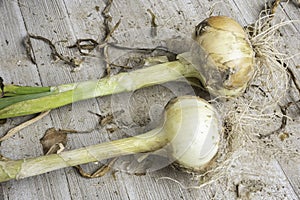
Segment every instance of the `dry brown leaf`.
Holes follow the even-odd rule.
[[[47,130],[46,130],[45,134],[41,140],[40,141],[43,147],[43,150],[44,154],[51,154],[58,153],[58,151],[62,149],[62,146],[66,146],[67,142],[67,133],[74,132],[76,131],[72,130],[56,130],[55,128],[51,128]]]

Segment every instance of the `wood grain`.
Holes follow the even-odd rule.
[[[81,38],[90,38],[100,41],[105,37],[102,12],[107,2],[96,0],[28,0],[21,0],[17,1],[1,0],[0,5],[0,75],[7,82],[23,85],[54,85],[99,78],[104,75],[105,65],[104,59],[99,48],[92,51],[95,56],[82,57],[76,50],[67,48]],[[38,122],[21,131],[14,137],[0,144],[0,153],[13,159],[43,155],[39,140],[47,129],[51,127],[84,131],[93,129],[92,133],[73,134],[68,136],[68,149],[76,148],[140,133],[154,126],[159,120],[159,116],[165,104],[174,96],[188,94],[192,91],[183,83],[170,83],[169,85],[157,86],[140,90],[135,92],[88,100],[53,110],[49,115]],[[158,199],[238,199],[234,185],[227,186],[226,178],[221,179],[213,184],[197,189],[187,189],[175,182],[161,177],[170,177],[179,181],[186,186],[192,186],[198,183],[192,180],[193,176],[168,167],[139,176],[126,173],[126,161],[131,161],[132,157],[126,157],[118,162],[119,168],[116,172],[97,179],[86,179],[81,177],[71,168],[56,171],[22,180],[5,182],[0,184],[0,200],[17,199]],[[232,0],[222,1],[207,0],[201,1],[194,0],[178,1],[156,1],[114,0],[109,13],[112,17],[110,24],[112,28],[120,18],[122,22],[109,41],[125,46],[150,48],[157,45],[162,45],[164,40],[174,36],[179,35],[189,38],[194,27],[211,13],[215,15],[226,15],[234,18],[243,25],[253,23],[257,18],[264,3],[259,1]],[[261,160],[261,165],[271,169],[264,174],[272,174],[277,177],[278,182],[274,188],[265,188],[269,193],[257,193],[256,199],[300,199],[300,165],[299,160],[291,160],[281,157],[271,163],[265,163]],[[55,61],[51,58],[51,52],[49,46],[38,40],[31,39],[32,47],[37,64],[31,63],[27,56],[23,43],[23,38],[28,34],[39,35],[49,39],[56,45],[58,51],[66,56],[85,58],[79,71],[59,60]],[[299,37],[300,33],[299,23],[295,23],[282,29],[283,36],[287,47],[285,51],[290,55],[296,54],[300,49]],[[281,3],[279,10],[279,19],[295,20],[300,18],[300,10],[291,3]],[[98,117],[88,112],[88,110],[105,115],[114,112],[114,126],[118,128],[115,132],[109,134],[108,127],[98,127]],[[294,133],[294,137],[299,139],[292,142],[293,147],[300,148],[299,131],[299,116],[295,115],[296,120],[289,122],[289,131]],[[5,132],[29,117],[22,117],[14,119],[9,119],[6,124],[0,126],[0,135]],[[155,14],[159,38],[151,38],[151,16],[147,10],[149,9]],[[98,165],[94,163],[82,167],[90,171],[96,169]],[[291,59],[291,66],[299,65],[299,56]],[[252,158],[245,158],[242,166],[251,166]],[[118,52],[112,53],[112,60],[117,59],[122,53]],[[111,71],[115,73],[128,70],[116,67]],[[293,68],[299,80],[300,74],[299,69]],[[126,55],[132,56],[129,51]],[[296,92],[294,96],[299,99]]]

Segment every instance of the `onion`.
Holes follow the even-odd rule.
[[[203,49],[207,56],[206,62],[199,66],[202,82],[211,94],[225,96],[238,96],[245,90],[254,73],[254,58],[255,54],[246,33],[240,25],[233,19],[223,16],[218,16],[216,17],[211,17],[198,24],[195,29],[194,38]]]
[[[170,101],[165,108],[164,119],[159,127],[146,133],[136,136],[118,140],[60,153],[33,158],[17,160],[0,160],[0,182],[6,181],[12,179],[18,179],[36,175],[62,168],[101,160],[115,157],[143,152],[152,152],[164,148],[166,149],[170,158],[174,160],[183,168],[192,171],[198,171],[207,166],[217,153],[220,138],[221,124],[216,110],[204,100],[200,98],[191,96],[183,96]]]
[[[7,98],[0,98],[0,119],[25,115],[41,112],[69,104],[76,101],[123,92],[136,90],[145,87],[175,80],[184,77],[194,77],[199,79],[205,87],[212,95],[229,97],[241,95],[243,93],[254,73],[254,54],[246,34],[243,29],[237,22],[230,18],[221,16],[207,18],[197,26],[195,31],[194,38],[198,44],[194,50],[178,55],[176,61],[164,63],[134,71],[126,73],[120,73],[114,76],[101,79],[50,87],[25,87],[8,85],[4,87],[4,95]]]

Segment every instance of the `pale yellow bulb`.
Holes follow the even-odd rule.
[[[208,58],[206,58],[207,63],[200,66],[200,73],[204,85],[208,90],[210,92],[215,95],[228,96],[237,96],[243,93],[254,74],[254,56],[255,54],[245,31],[236,21],[228,17],[222,16],[213,16],[215,17],[210,17],[198,24],[195,31],[194,38],[206,54]]]

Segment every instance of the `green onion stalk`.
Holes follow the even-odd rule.
[[[78,101],[103,96],[124,92],[133,91],[141,88],[159,84],[183,78],[198,78],[211,95],[228,97],[237,96],[243,93],[254,73],[254,53],[246,33],[240,25],[233,19],[223,16],[214,16],[206,19],[197,25],[193,37],[197,44],[190,52],[186,52],[178,55],[175,61],[163,63],[134,71],[115,75],[97,80],[93,80],[48,87],[37,87],[9,85],[4,86],[3,96],[0,100],[0,119],[22,116],[41,112],[60,107]]]

